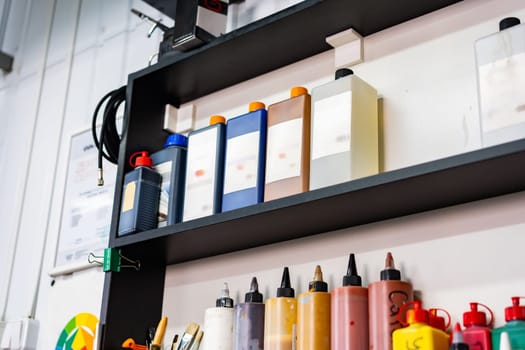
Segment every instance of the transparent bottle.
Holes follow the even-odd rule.
[[[500,21],[500,31],[476,41],[475,46],[476,55],[482,138],[483,146],[489,146],[518,139],[525,137],[525,24],[521,24],[518,18],[511,17]]]

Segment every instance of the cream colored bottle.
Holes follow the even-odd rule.
[[[209,308],[205,310],[204,323],[204,333],[200,349],[205,350],[233,350],[233,343],[234,303],[233,299],[229,297],[229,289],[227,283],[224,284],[220,297],[216,301],[216,307]]]
[[[312,91],[312,109],[310,167],[310,190],[337,184],[378,173],[379,166],[378,139],[378,122],[377,91],[371,86],[353,74],[351,69],[338,69],[335,74],[335,80],[315,88]]]
[[[291,98],[268,106],[268,128],[264,202],[308,191],[309,181],[310,137],[310,121],[311,99],[306,88],[294,86],[291,90]]]

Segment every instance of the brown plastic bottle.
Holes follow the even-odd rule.
[[[265,192],[264,200],[268,201],[308,191],[309,183],[310,141],[310,121],[311,99],[306,88],[295,87],[291,89],[291,98],[268,106],[268,123]]]
[[[395,269],[393,257],[389,251],[385,262],[385,269],[381,271],[381,280],[368,285],[369,298],[369,346],[370,350],[392,350],[392,335],[393,331],[401,327],[398,317],[399,312],[402,305],[413,301],[413,290],[412,286],[409,282],[401,281],[401,276],[400,271]]]

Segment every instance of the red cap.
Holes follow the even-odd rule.
[[[474,302],[470,302],[470,311],[463,313],[463,324],[465,327],[474,326],[483,326],[487,327],[490,326],[493,320],[493,314],[492,310],[485,305],[480,303]],[[478,311],[478,305],[483,306],[487,310],[488,310],[491,316],[490,322],[487,321],[486,313],[482,311]]]
[[[431,327],[446,331],[450,325],[451,319],[450,315],[447,310],[440,308],[432,308],[430,309],[429,310],[429,319],[428,323]],[[445,322],[445,317],[438,316],[438,311],[442,311],[447,315],[448,321],[449,322]]]
[[[146,151],[140,151],[134,153],[130,156],[129,161],[130,165],[135,168],[142,166],[145,166],[151,168],[152,166],[152,160],[149,156],[149,153]]]
[[[406,304],[407,305],[413,304],[413,309],[407,310],[406,313],[406,323],[410,324],[419,323],[428,323],[429,318],[428,313],[428,311],[422,308],[421,301],[414,301],[414,302]]]
[[[525,320],[525,306],[520,306],[519,301],[521,298],[525,298],[525,297],[512,297],[512,306],[505,308],[505,318],[506,322],[514,320]]]

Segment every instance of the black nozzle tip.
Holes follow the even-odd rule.
[[[362,286],[362,280],[360,276],[358,275],[356,265],[355,256],[352,252],[349,257],[348,267],[347,269],[347,273],[343,278],[343,286]]]
[[[513,17],[509,17],[502,19],[499,23],[499,30],[501,31],[506,29],[520,24],[521,23],[519,18]]]
[[[245,294],[245,302],[250,303],[262,303],[263,301],[263,295],[259,292],[258,287],[258,283],[256,277],[253,277],[251,281],[250,287],[250,291],[249,292]]]
[[[345,68],[340,68],[342,69],[338,69],[335,73],[335,80],[354,74],[354,73],[351,69]]]
[[[289,270],[288,267],[284,267],[283,273],[282,276],[281,286],[277,289],[277,297],[295,297],[295,292],[293,288],[291,288],[290,278],[289,274]]]

